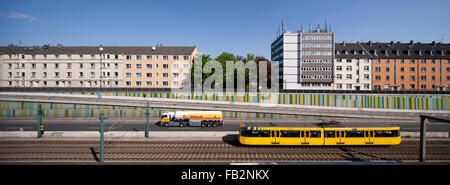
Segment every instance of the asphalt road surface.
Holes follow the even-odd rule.
[[[323,120],[317,119],[291,120],[285,119],[249,119],[245,120],[239,119],[224,119],[224,123],[222,127],[213,128],[207,127],[161,127],[157,119],[153,117],[150,121],[150,131],[238,131],[240,124],[244,122],[248,125],[259,126],[276,126],[281,127],[285,126],[294,127],[319,127]],[[100,121],[96,119],[81,119],[59,118],[45,118],[43,121],[45,130],[50,131],[98,131],[100,126]],[[343,122],[342,126],[349,127],[367,127],[390,126],[400,126],[402,131],[415,132],[420,132],[420,125],[419,120],[411,121],[387,120],[363,119],[353,119],[347,118],[345,119],[339,119]],[[146,120],[144,119],[137,120],[119,119],[113,120],[105,120],[105,129],[111,131],[144,131],[146,128]],[[20,131],[21,129],[24,131],[35,131],[37,127],[37,119],[0,119],[0,131]],[[450,123],[431,123],[427,124],[427,131],[433,132],[450,132]]]

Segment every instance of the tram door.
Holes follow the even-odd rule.
[[[366,130],[364,131],[364,135],[365,143],[368,144],[373,144],[374,142],[374,130]]]
[[[309,144],[310,142],[310,130],[301,130],[300,133],[301,140],[301,144]]]
[[[270,137],[272,145],[273,144],[280,144],[280,130],[272,129],[274,130],[271,130]]]
[[[336,130],[336,134],[335,132],[336,138],[336,144],[345,144],[345,131],[343,130]]]

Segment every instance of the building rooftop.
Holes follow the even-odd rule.
[[[412,41],[409,43],[392,42],[384,43],[374,42],[376,43],[370,42],[358,43],[347,43],[343,42],[335,44],[336,58],[450,58],[450,44],[446,43],[439,43],[435,42],[429,43],[421,43],[419,42],[415,43]]]
[[[0,54],[98,54],[102,53],[109,54],[128,54],[132,55],[136,54],[155,55],[191,55],[197,46],[60,46],[51,46],[45,45],[43,46],[0,46]],[[100,51],[100,47],[102,47],[104,51]]]

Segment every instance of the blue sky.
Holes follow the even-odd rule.
[[[0,45],[17,44],[26,45],[59,44],[75,46],[84,45],[106,45],[137,46],[161,44],[168,46],[189,46],[196,45],[201,53],[210,54],[214,57],[225,51],[245,56],[248,52],[270,58],[270,44],[275,38],[277,27],[283,19],[289,31],[297,31],[302,23],[305,30],[310,23],[314,27],[327,21],[336,35],[336,42],[344,41],[349,42],[363,41],[386,42],[395,41],[408,42],[412,40],[419,42],[441,41],[441,34],[444,34],[444,42],[448,43],[450,39],[450,0],[333,0],[327,1],[279,0],[275,1],[239,0],[180,0],[148,1],[128,0],[0,0]]]

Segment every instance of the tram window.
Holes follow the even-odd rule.
[[[397,130],[378,130],[376,131],[375,132],[375,137],[398,137],[399,135],[399,131]]]
[[[282,130],[281,133],[281,137],[300,137],[300,131],[291,130],[287,131],[289,130]]]
[[[267,130],[263,130],[259,131],[259,137],[270,137],[270,132]]]
[[[301,137],[305,137],[305,131],[301,131]]]
[[[335,137],[335,131],[333,130],[331,131],[325,131],[325,137]]]
[[[260,131],[256,130],[242,130],[241,135],[241,136],[248,137],[270,137],[269,131],[264,130]]]
[[[321,136],[321,132],[319,131],[313,131],[315,130],[311,131],[311,136],[309,137],[314,138],[320,138]]]
[[[346,133],[345,137],[364,137],[364,132],[362,131],[346,131]]]

